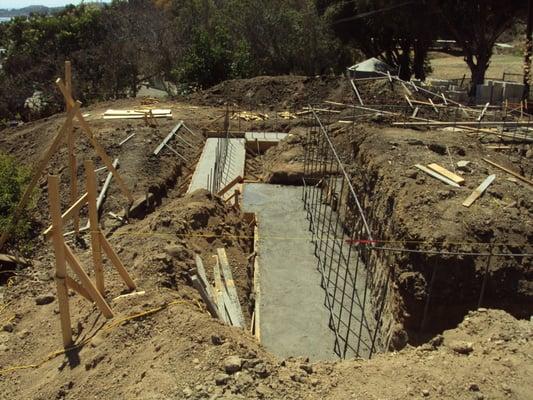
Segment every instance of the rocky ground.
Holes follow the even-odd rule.
[[[71,293],[70,301],[76,347],[65,353],[62,349],[54,279],[54,259],[50,244],[39,237],[43,227],[49,223],[44,178],[38,192],[32,266],[24,268],[0,267],[3,276],[0,305],[0,399],[77,399],[102,398],[125,399],[395,399],[530,399],[533,392],[532,324],[527,318],[519,320],[503,311],[482,309],[472,313],[460,312],[450,328],[418,347],[407,346],[401,351],[378,355],[372,359],[309,363],[306,359],[278,359],[265,351],[249,332],[252,304],[250,259],[254,230],[244,220],[240,211],[203,191],[184,196],[188,177],[201,148],[201,141],[186,155],[191,162],[179,161],[169,153],[155,159],[150,153],[181,118],[195,132],[223,129],[224,110],[222,98],[260,109],[274,107],[276,118],[251,120],[230,119],[230,131],[272,130],[292,133],[289,138],[263,155],[248,154],[246,178],[293,184],[301,182],[303,155],[302,138],[309,122],[302,118],[283,119],[277,111],[297,111],[311,100],[350,101],[350,88],[337,79],[290,77],[278,79],[261,77],[254,80],[232,81],[195,95],[191,103],[163,101],[156,107],[173,109],[173,121],[160,120],[153,128],[140,121],[103,121],[99,115],[108,108],[135,108],[138,100],[99,104],[83,109],[107,153],[121,160],[121,172],[137,198],[152,192],[158,199],[156,207],[123,223],[109,217],[108,212],[123,213],[124,202],[117,186],[112,184],[102,214],[103,231],[138,286],[139,295],[124,298],[125,287],[109,263],[105,260],[106,296],[116,316],[107,322],[91,303]],[[383,234],[439,243],[482,241],[490,233],[495,240],[514,241],[518,252],[531,247],[531,202],[527,189],[479,161],[482,154],[517,170],[522,161],[528,167],[527,150],[510,158],[483,147],[477,139],[448,134],[387,128],[379,117],[374,125],[357,125],[354,130],[339,122],[332,125],[333,138],[355,181],[366,187],[382,211],[381,218],[390,218],[385,206],[391,197],[395,200],[394,215],[399,220],[394,229],[384,223]],[[212,256],[220,246],[226,248],[248,327],[244,330],[228,327],[211,318],[190,280],[196,254],[202,257],[211,280]],[[57,131],[64,117],[60,115],[0,132],[0,148],[29,164],[34,163]],[[459,190],[450,189],[412,169],[414,163],[438,162],[447,167],[448,155],[441,152],[448,146],[454,160],[467,159],[473,164],[465,174],[467,186]],[[465,213],[459,204],[488,172],[499,175],[493,187]],[[514,279],[525,281],[518,305],[527,317],[531,264],[513,272]],[[89,236],[82,235],[81,240],[66,239],[90,273]],[[46,172],[62,174],[62,189],[67,189],[66,150],[56,155]],[[421,273],[422,287],[426,284],[423,267],[399,262],[398,279],[403,272]],[[78,142],[78,164],[88,155],[97,160],[81,133]],[[387,83],[370,93],[381,102],[390,95]],[[413,214],[418,220],[433,221],[434,226],[413,223]],[[137,135],[123,146],[117,144],[133,132]],[[402,295],[411,299],[414,294],[407,289]],[[332,123],[346,115],[332,116]]]

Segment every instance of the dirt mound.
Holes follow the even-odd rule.
[[[345,78],[332,76],[307,77],[302,76],[262,76],[254,78],[230,80],[221,83],[211,88],[201,91],[190,96],[189,100],[204,105],[220,105],[225,102],[234,103],[241,107],[248,108],[258,108],[293,109],[300,108],[309,104],[318,104],[325,100],[340,101],[351,98],[351,90]]]

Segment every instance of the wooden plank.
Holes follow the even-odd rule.
[[[520,180],[533,186],[533,181],[517,173],[498,164],[492,161],[485,158],[482,158],[482,160],[497,168],[504,171]]]
[[[88,291],[81,285],[79,283],[68,276],[66,276],[65,279],[66,284],[68,288],[78,293],[79,294],[87,300],[92,303],[93,301]]]
[[[80,280],[81,284],[86,290],[97,306],[105,317],[109,319],[113,317],[113,313],[106,301],[94,285],[87,274],[82,267],[81,264],[70,248],[64,243],[64,249],[67,261]]]
[[[533,121],[487,121],[483,122],[473,121],[440,121],[429,120],[425,121],[401,122],[394,122],[393,125],[401,125],[403,124],[416,126],[417,125],[445,126],[458,126],[456,127],[465,126],[509,126],[513,127],[528,126],[533,126]]]
[[[407,95],[405,95],[405,98],[411,108],[414,109],[414,108],[413,104]]]
[[[490,104],[490,102],[487,102],[484,107],[482,111],[477,119],[477,121],[481,121],[483,118]]]
[[[223,188],[218,192],[217,191],[217,196],[222,196],[226,193],[234,186],[237,184],[241,183],[243,180],[243,178],[239,175],[230,182]]]
[[[127,287],[131,290],[136,290],[136,285],[126,269],[122,263],[120,259],[111,246],[103,234],[100,231],[100,241],[102,248],[113,265],[125,283]]]
[[[164,139],[153,152],[154,155],[158,155],[171,139],[179,130],[183,124],[183,121],[179,121],[179,122],[172,130]]]
[[[62,224],[59,194],[59,177],[55,176],[48,176],[48,192],[50,212],[52,221],[53,230],[53,234],[52,238],[55,256],[55,261],[56,271],[55,276],[57,291],[61,328],[64,348],[69,347],[72,343],[72,332],[70,318],[70,314],[68,298],[68,289],[65,281],[66,275],[66,261],[64,249],[64,241],[62,233]]]
[[[489,175],[472,193],[462,204],[463,206],[468,207],[484,193],[484,192],[495,179],[497,175]]]
[[[214,297],[218,307],[220,314],[222,320],[227,324],[231,324],[231,320],[229,316],[225,307],[224,297],[225,289],[222,280],[219,264],[218,257],[214,256],[216,262],[213,268],[213,273],[215,284],[214,292],[215,296]]]
[[[121,146],[127,142],[135,136],[136,136],[136,133],[133,133],[119,143],[119,146]]]
[[[411,117],[411,118],[415,118],[417,115],[419,111],[419,107],[418,106],[416,107],[415,108]]]
[[[5,254],[0,254],[0,262],[5,263],[16,264],[20,265],[27,266],[32,264],[32,261],[28,259],[22,257]]]
[[[428,100],[436,113],[438,114],[439,112],[431,98],[428,98]]]
[[[236,289],[231,270],[227,257],[226,252],[224,248],[218,248],[217,253],[225,285],[229,298],[235,307],[237,318],[238,326],[243,327],[245,326],[245,322],[240,303]]]
[[[209,296],[196,275],[195,275],[191,277],[191,279],[193,286],[197,289],[206,305],[209,312],[213,318],[218,318],[218,310],[212,299]]]
[[[210,298],[214,299],[215,297],[213,291],[213,289],[207,278],[206,272],[201,257],[197,254],[195,254],[195,261],[197,269],[197,274],[200,281],[206,290],[206,291]]]
[[[94,164],[92,160],[86,160],[84,164],[86,175],[88,197],[89,222],[91,238],[91,249],[97,290],[103,295],[105,295],[105,283],[101,250],[100,239],[100,233],[98,223],[98,215],[96,195],[97,191],[96,186],[96,176],[94,172]]]
[[[57,79],[56,83],[68,103],[72,106],[79,105],[74,109],[76,110],[75,114],[80,124],[82,129],[86,134],[94,149],[103,162],[107,167],[109,171],[113,173],[118,183],[121,190],[131,203],[135,202],[133,196],[121,177],[113,166],[110,158],[95,138],[93,132],[81,113],[79,107],[80,103],[74,101],[70,95],[66,91],[65,86],[61,79]]]
[[[355,84],[353,80],[350,80],[350,82],[355,93],[361,106],[364,106],[364,104],[361,97],[356,85]]]
[[[96,201],[96,206],[98,213],[100,210],[102,205],[107,191],[112,179],[113,175],[111,172],[109,172],[104,183]],[[117,158],[113,161],[112,165],[116,168],[118,168],[119,163],[119,159]]]
[[[464,184],[465,182],[464,178],[463,178],[439,165],[435,163],[433,163],[428,165],[428,168],[444,176],[454,182],[460,185]]]
[[[433,177],[445,183],[454,187],[460,187],[458,184],[447,178],[422,165],[416,163],[415,167],[423,171]]]
[[[256,255],[254,259],[253,282],[255,298],[254,317],[255,317],[254,324],[254,332],[256,337],[259,342],[261,342],[261,296],[260,273],[260,267],[258,257],[257,255],[259,251],[259,231],[256,219],[256,224],[254,227],[254,241],[253,250]]]
[[[62,223],[64,224],[78,211],[84,206],[87,201],[88,195],[88,193],[85,193],[84,195],[73,204],[63,213],[61,217],[62,219]],[[52,225],[50,225],[42,234],[50,238],[52,229]]]

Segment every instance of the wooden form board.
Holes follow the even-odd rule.
[[[496,178],[496,175],[489,175],[472,193],[462,204],[462,205],[466,207],[470,207],[474,201],[478,199]]]
[[[460,187],[458,184],[444,176],[443,176],[436,172],[422,165],[416,163],[415,167],[421,170],[431,176],[445,183],[454,187]]]
[[[213,318],[217,318],[219,317],[218,312],[217,306],[216,306],[211,297],[209,297],[205,288],[200,282],[197,276],[195,275],[190,278],[191,279],[193,286],[197,289],[206,305],[209,312]]]
[[[450,171],[435,163],[433,163],[428,165],[428,168],[444,176],[457,184],[461,185],[464,184],[465,180],[460,176]]]
[[[215,300],[220,313],[221,319],[227,324],[231,324],[231,320],[229,316],[225,307],[225,297],[227,297],[227,293],[225,293],[225,289],[223,284],[219,266],[218,257],[214,256],[216,262],[213,268],[213,273],[215,284],[215,288],[214,292],[215,296]],[[226,296],[223,295],[226,294]]]
[[[241,327],[245,327],[245,322],[240,303],[233,278],[230,266],[227,257],[226,252],[224,248],[217,248],[217,254],[225,284],[229,299],[230,299],[232,304],[235,308],[237,320],[237,325]]]
[[[183,121],[179,121],[179,122],[173,129],[158,146],[154,151],[153,153],[154,155],[158,155],[161,151],[168,143],[171,139],[179,130],[182,126],[183,125]]]
[[[484,158],[482,158],[482,160],[497,168],[498,168],[503,171],[504,171],[520,180],[533,186],[533,181],[515,172],[496,163],[488,159]]]

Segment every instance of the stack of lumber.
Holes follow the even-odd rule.
[[[111,109],[106,110],[103,116],[104,119],[144,119],[145,117],[164,118],[172,118],[172,111],[169,109],[120,109],[119,110]]]
[[[258,113],[243,111],[239,112],[236,112],[232,114],[231,118],[232,120],[241,119],[247,121],[258,121],[270,119],[268,115],[263,113]]]
[[[206,272],[201,258],[197,254],[195,258],[196,264],[196,274],[192,276],[191,281],[201,296],[210,314],[214,317],[229,325],[244,328],[245,324],[244,316],[242,310],[238,297],[231,270],[224,248],[219,248],[215,257],[215,264],[213,268],[214,284],[214,288],[210,283],[207,278]]]

